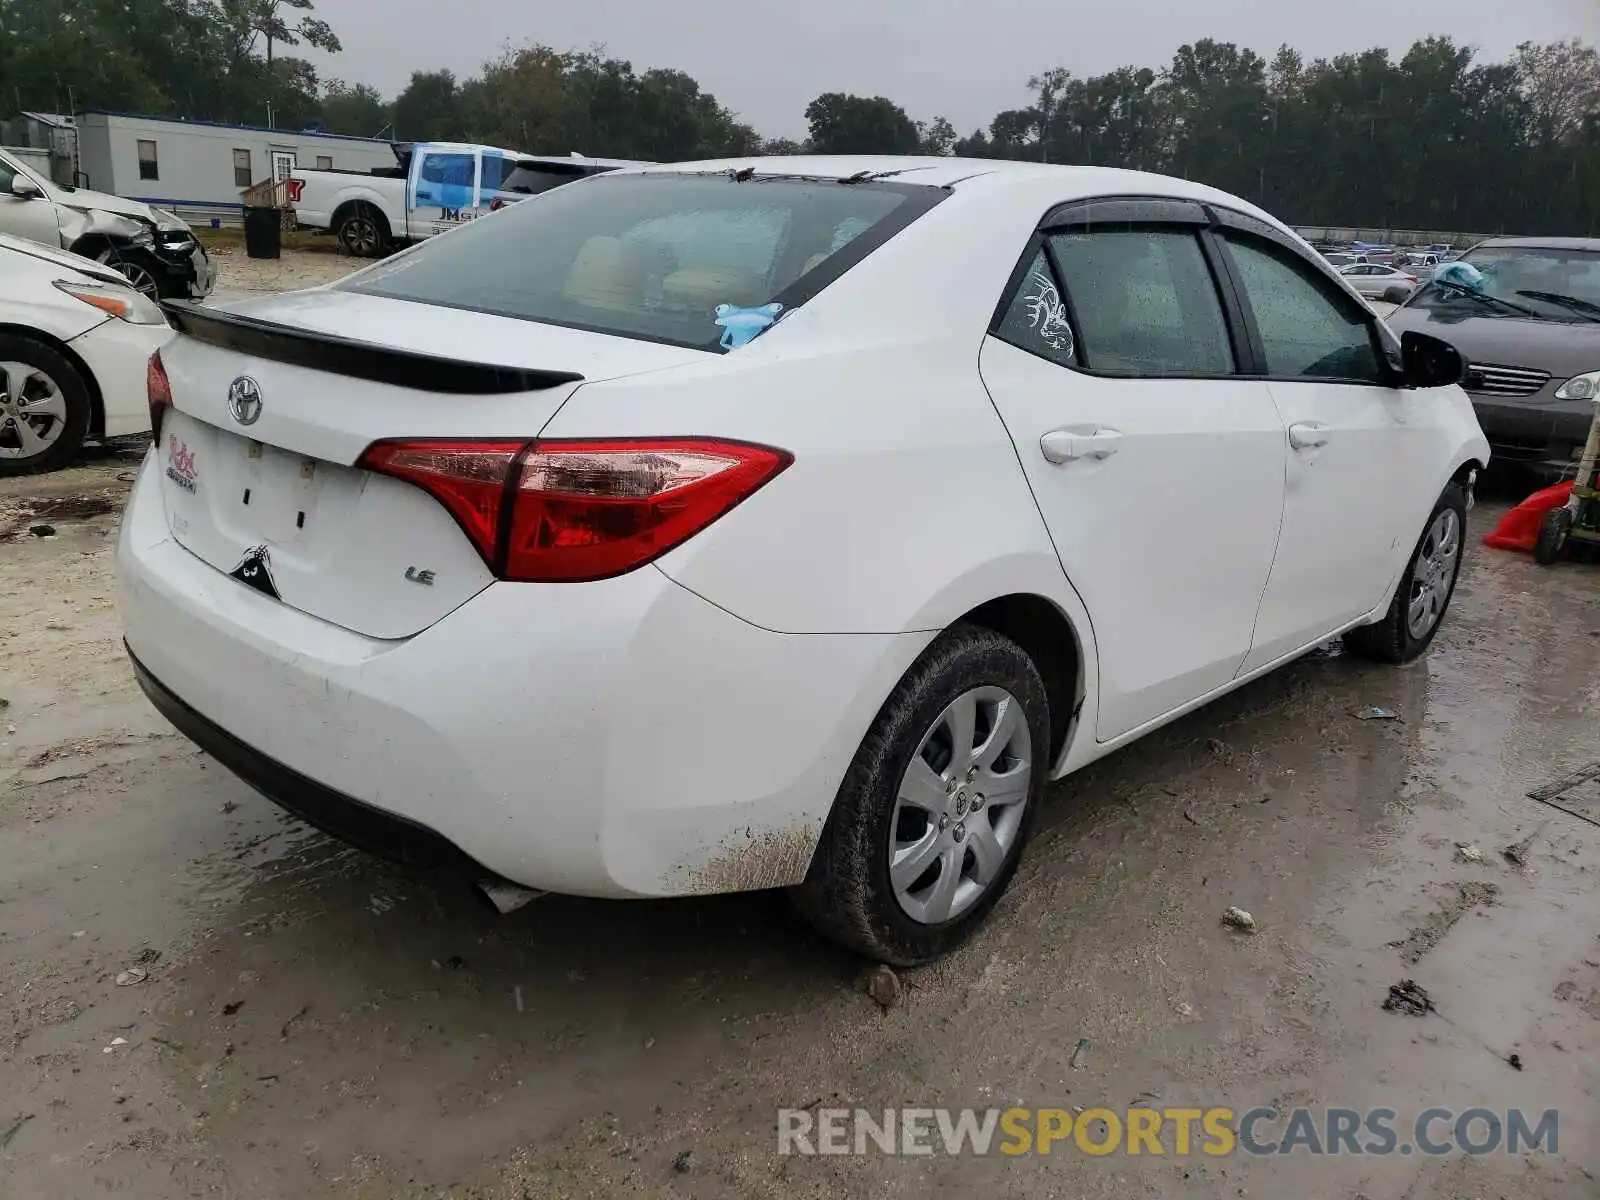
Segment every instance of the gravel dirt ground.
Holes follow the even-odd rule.
[[[246,256],[242,239],[221,231],[203,232],[207,252],[216,262],[218,274],[211,301],[220,302],[257,295],[310,287],[332,282],[369,263],[344,254],[333,239],[305,234],[291,235],[293,244],[284,247],[279,259],[251,259]]]
[[[1404,670],[1361,665],[1329,647],[1051,788],[1039,836],[994,918],[969,945],[936,966],[904,974],[904,997],[888,1012],[851,986],[862,964],[806,933],[775,894],[634,904],[549,898],[502,918],[454,884],[411,877],[310,831],[235,780],[165,725],[138,693],[120,646],[111,569],[119,506],[139,458],[134,448],[46,478],[0,482],[0,1194],[33,1200],[210,1196],[261,1198],[872,1197],[947,1195],[1442,1200],[1594,1198],[1600,1169],[1600,829],[1526,798],[1527,791],[1600,758],[1600,567],[1537,568],[1525,558],[1473,548],[1448,623],[1426,659]],[[1513,1107],[1560,1110],[1559,1151],[1519,1157],[1089,1157],[1070,1149],[1028,1158],[778,1157],[779,1106],[1129,1106],[1182,1106]],[[1381,1010],[1388,987],[1406,977],[1424,985],[1439,1011],[1419,1019]],[[1227,929],[1218,918],[1232,904],[1255,914],[1254,936]],[[1472,514],[1478,534],[1504,509],[1490,504]],[[1396,720],[1357,720],[1368,705],[1394,710]],[[1482,862],[1463,862],[1457,843],[1481,846]],[[1520,866],[1500,849],[1527,839]]]

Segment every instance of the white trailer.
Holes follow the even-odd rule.
[[[85,186],[170,209],[195,222],[236,224],[242,217],[242,190],[268,178],[285,179],[298,167],[364,171],[397,164],[392,143],[379,139],[201,121],[188,121],[91,110],[77,117],[80,182]]]

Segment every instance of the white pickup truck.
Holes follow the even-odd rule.
[[[97,260],[121,273],[140,292],[161,298],[205,299],[215,282],[215,267],[184,221],[171,212],[136,201],[56,183],[14,157],[0,151],[0,232]]]
[[[633,164],[623,160],[596,159],[575,155],[564,158],[532,156],[485,145],[453,143],[424,143],[413,146],[395,145],[396,167],[363,172],[297,168],[287,184],[288,198],[299,227],[334,233],[348,252],[359,257],[376,257],[393,245],[422,240],[516,200],[586,176]]]

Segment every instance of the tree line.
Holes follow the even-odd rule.
[[[313,0],[0,0],[0,110],[110,109],[252,124],[303,127],[400,140],[476,140],[526,151],[665,160],[793,152],[947,154],[1145,169],[1202,181],[1239,194],[1296,223],[1600,236],[1600,53],[1576,39],[1520,46],[1505,62],[1491,62],[1445,36],[1420,40],[1398,58],[1383,48],[1309,61],[1286,45],[1269,60],[1236,44],[1205,39],[1180,47],[1165,66],[1127,66],[1085,78],[1058,67],[1026,80],[1028,104],[996,114],[987,127],[961,137],[945,117],[917,120],[889,98],[825,92],[806,106],[806,139],[765,138],[685,72],[664,68],[640,70],[599,50],[566,53],[540,44],[506,48],[470,77],[421,70],[391,99],[368,85],[323,77],[295,48],[342,49],[335,30],[314,15]]]

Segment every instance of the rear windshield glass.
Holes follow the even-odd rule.
[[[706,349],[733,347],[798,305],[945,196],[941,190],[925,186],[769,177],[738,181],[729,175],[651,173],[602,175],[543,193],[443,236],[339,285],[346,290]]]
[[[533,163],[515,164],[499,185],[500,191],[528,195],[535,195],[584,177],[595,172],[580,165]]]

